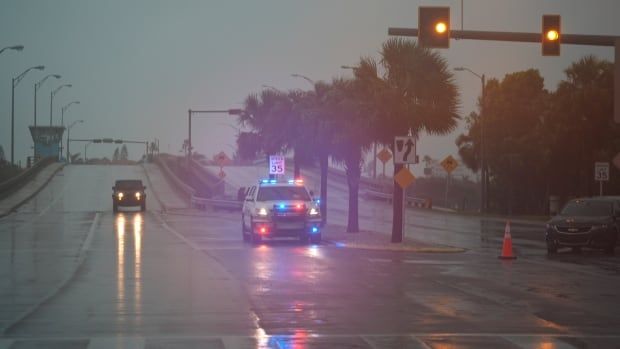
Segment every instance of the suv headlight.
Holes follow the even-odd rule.
[[[140,192],[136,192],[135,195],[136,199],[140,200],[141,196],[141,193]]]
[[[256,213],[258,216],[262,216],[264,217],[268,215],[268,211],[267,208],[263,207],[256,209]]]
[[[320,214],[319,210],[318,209],[313,207],[314,208],[310,208],[309,212],[308,210],[308,215],[311,216],[319,216]]]
[[[123,197],[125,195],[121,192],[120,191],[117,195],[117,196],[120,201]]]

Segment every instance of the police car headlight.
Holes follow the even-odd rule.
[[[318,216],[319,214],[319,210],[315,208],[311,208],[308,212],[309,215],[312,216]]]
[[[262,207],[256,210],[256,214],[259,216],[267,216],[268,214],[268,210],[266,208]]]
[[[140,192],[136,192],[135,195],[136,199],[140,200],[141,196],[141,193]]]
[[[125,195],[121,192],[120,191],[117,195],[118,199],[121,200],[124,196]]]

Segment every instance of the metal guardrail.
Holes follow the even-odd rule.
[[[415,207],[424,208],[432,208],[432,200],[428,198],[420,198],[408,196],[406,200],[407,205]],[[380,200],[385,200],[392,203],[393,198],[393,194],[389,193],[380,192],[372,190],[365,190],[363,193],[364,197],[371,199]]]
[[[240,211],[243,205],[243,201],[220,199],[203,198],[192,196],[191,201],[193,207],[205,209],[221,209],[236,210]]]

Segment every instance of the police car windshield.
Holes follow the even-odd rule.
[[[276,186],[272,187],[261,187],[258,193],[257,197],[257,201],[266,201],[289,200],[310,201],[310,197],[304,187],[297,187],[289,186],[291,187],[281,186]]]

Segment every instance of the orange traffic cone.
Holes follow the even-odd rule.
[[[503,242],[502,252],[500,256],[497,258],[504,259],[516,259],[516,257],[513,253],[512,248],[512,241],[510,229],[510,221],[507,221]]]

